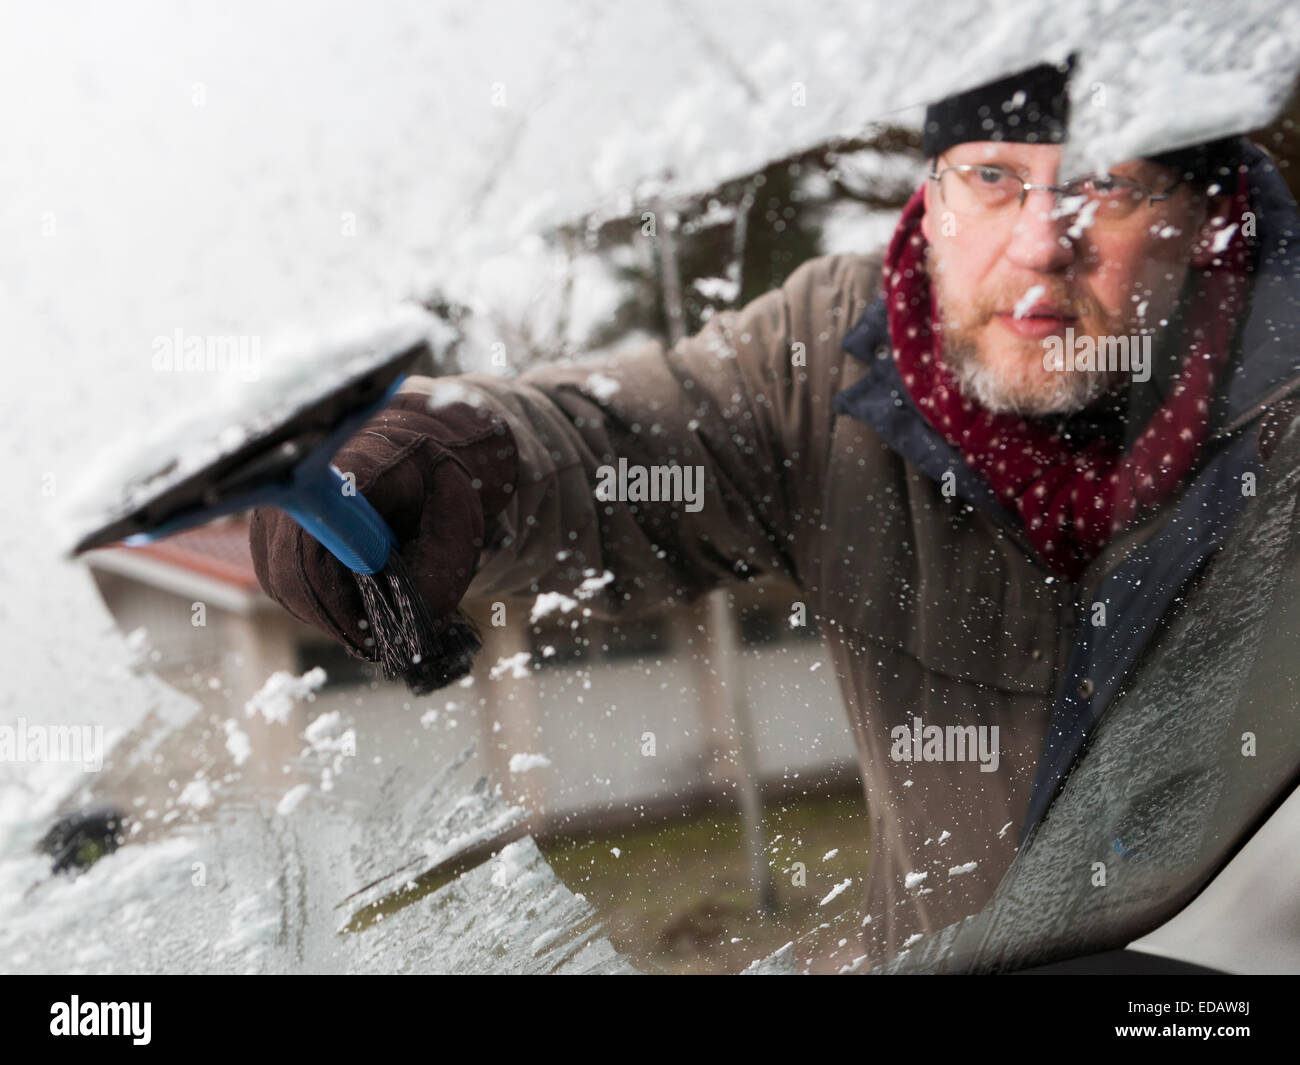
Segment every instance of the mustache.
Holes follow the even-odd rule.
[[[1040,283],[1011,287],[1002,287],[990,293],[982,293],[972,302],[971,309],[981,324],[997,314],[1013,310],[1019,305],[1024,304],[1031,290],[1039,290],[1027,305],[1047,304],[1065,317],[1094,321],[1105,321],[1107,317],[1099,304],[1085,295],[1062,286],[1054,287]]]
[[[960,328],[975,328],[987,324],[995,315],[1013,310],[1021,303],[1050,305],[1064,316],[1095,326],[1101,332],[1114,331],[1120,323],[1080,284],[1076,285],[1061,277],[1027,279],[1014,283],[1005,282],[976,292],[951,292],[951,285],[945,283],[941,271],[935,271],[936,264],[932,247],[927,247],[925,259],[926,268],[938,298],[940,317],[944,324]],[[1027,293],[1038,288],[1033,299],[1026,301]],[[956,296],[956,300],[944,300],[945,295]]]
[[[939,289],[939,309],[941,319],[948,325],[963,328],[977,328],[990,322],[996,315],[1012,312],[1019,305],[1047,305],[1063,317],[1075,319],[1076,325],[1101,332],[1114,331],[1118,324],[1099,303],[1086,294],[1060,287],[1043,286],[1041,282],[1033,285],[1001,286],[991,292],[985,291],[970,296],[965,302],[954,307],[944,307],[943,288]],[[1031,288],[1044,288],[1026,303],[1026,297]]]

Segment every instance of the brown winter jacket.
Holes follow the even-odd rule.
[[[737,311],[717,314],[700,333],[669,350],[654,342],[630,354],[546,366],[509,380],[483,374],[409,380],[402,390],[481,403],[507,420],[519,451],[517,488],[499,517],[468,594],[473,600],[573,590],[590,570],[615,574],[593,606],[606,618],[693,597],[729,581],[776,573],[796,583],[820,626],[848,708],[873,829],[871,878],[866,897],[868,951],[877,959],[895,953],[915,933],[933,931],[983,906],[1013,856],[1050,714],[1056,671],[1072,640],[1072,597],[1033,558],[1015,531],[944,495],[939,484],[909,466],[862,421],[834,414],[832,398],[863,376],[867,366],[840,348],[845,334],[880,291],[879,261],[839,255],[807,262],[782,286]],[[704,506],[692,514],[682,502],[603,502],[595,497],[599,466],[701,465],[705,474]],[[891,729],[912,726],[916,717],[926,726],[997,726],[998,762],[991,772],[978,761],[897,760]]]

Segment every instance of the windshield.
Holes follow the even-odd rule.
[[[0,42],[7,203],[0,271],[11,349],[3,432],[17,473],[7,510],[0,751],[0,969],[21,972],[843,972],[1007,970],[1125,946],[1180,911],[1293,787],[1300,760],[1291,659],[1299,319],[1296,249],[1300,18],[1292,4],[1259,2],[1168,17],[1160,4],[1064,12],[1040,4],[938,5],[925,25],[900,25],[889,4],[827,4],[814,20],[784,5],[679,4],[639,11],[450,0],[369,11],[347,2],[316,5],[305,37],[294,5],[183,15],[149,3],[131,32],[100,10],[25,12],[25,38],[60,42],[48,56]],[[308,505],[308,472],[333,486]]]

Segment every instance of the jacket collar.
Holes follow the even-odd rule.
[[[845,350],[867,364],[868,370],[858,382],[833,396],[833,410],[867,423],[898,454],[938,483],[951,474],[956,495],[994,517],[1018,536],[1019,520],[998,501],[990,485],[967,465],[962,455],[928,424],[903,385],[890,344],[885,301],[882,295],[869,306],[841,343]]]
[[[1269,156],[1251,143],[1246,151],[1257,235],[1257,258],[1247,318],[1238,336],[1239,353],[1223,393],[1226,403],[1217,435],[1228,434],[1259,415],[1264,407],[1300,385],[1300,217],[1296,203]]]

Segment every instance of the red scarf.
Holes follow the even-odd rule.
[[[907,205],[891,241],[885,265],[884,288],[895,358],[905,387],[927,422],[964,455],[966,463],[986,479],[1002,503],[1019,513],[1034,550],[1057,575],[1075,581],[1110,538],[1171,494],[1194,466],[1205,438],[1215,381],[1226,360],[1244,298],[1249,249],[1239,227],[1210,265],[1195,270],[1181,372],[1168,398],[1127,453],[1105,438],[1074,446],[1041,422],[1013,415],[992,413],[961,393],[955,376],[936,354],[940,325],[923,259],[927,246],[919,225],[924,212],[923,189],[918,189]],[[1249,209],[1248,184],[1242,172],[1230,217],[1242,218]]]

